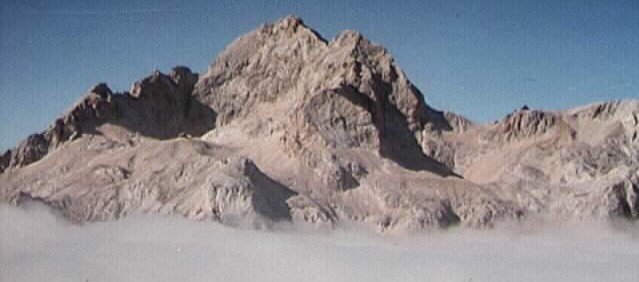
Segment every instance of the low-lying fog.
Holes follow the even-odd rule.
[[[555,227],[499,228],[489,231],[452,230],[410,237],[389,236],[383,237],[361,231],[311,233],[287,231],[258,231],[234,229],[210,222],[191,222],[178,218],[136,216],[118,221],[77,226],[72,225],[40,206],[23,209],[1,205],[0,210],[0,282],[19,281],[243,281],[538,281],[639,281],[639,226],[631,226],[621,231],[595,224],[559,228]]]

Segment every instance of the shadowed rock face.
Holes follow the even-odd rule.
[[[121,117],[115,122],[145,136],[161,139],[168,139],[176,137],[181,134],[185,134],[193,136],[200,136],[215,127],[216,113],[193,97],[192,92],[198,76],[185,67],[177,67],[172,70],[170,75],[166,75],[158,71],[140,81],[134,83],[130,92],[121,97],[117,102],[117,106],[121,109]]]
[[[12,152],[11,150],[7,150],[1,155],[0,156],[0,173],[2,173],[5,169],[9,167],[11,159]]]
[[[345,31],[330,41],[323,38],[292,15],[273,23],[264,25],[229,44],[202,76],[184,67],[175,67],[168,75],[157,71],[134,84],[129,92],[113,93],[105,83],[97,85],[45,132],[32,135],[0,157],[0,200],[19,204],[24,199],[37,199],[56,207],[76,222],[116,219],[137,212],[182,215],[193,220],[215,220],[234,225],[268,226],[270,222],[283,220],[330,227],[341,221],[361,221],[382,232],[411,232],[433,227],[465,226],[484,227],[503,220],[519,220],[531,215],[549,216],[556,219],[625,217],[637,218],[638,208],[639,104],[635,101],[603,103],[567,111],[549,112],[526,107],[491,125],[476,124],[457,114],[435,110],[426,104],[422,94],[398,67],[387,50],[353,31]]]
[[[33,134],[28,136],[26,140],[22,141],[14,151],[11,151],[11,158],[9,164],[10,167],[18,167],[34,162],[38,160],[48,153],[48,143],[43,134]]]

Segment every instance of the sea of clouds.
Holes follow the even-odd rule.
[[[491,230],[478,231],[455,229],[409,236],[384,236],[352,228],[328,232],[293,231],[290,227],[267,231],[233,228],[210,222],[192,222],[177,217],[133,216],[118,221],[81,225],[74,225],[42,206],[33,205],[23,208],[0,205],[0,282],[57,281],[155,281],[279,281],[516,281],[639,281],[639,226],[631,224],[615,227],[595,223],[564,226],[531,223],[524,226],[501,226]]]

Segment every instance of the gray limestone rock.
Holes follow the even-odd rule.
[[[455,113],[438,111],[427,104],[422,93],[408,79],[387,50],[354,31],[346,31],[328,41],[293,15],[263,26],[231,42],[201,76],[184,67],[175,67],[168,75],[157,71],[132,85],[130,92],[114,93],[104,84],[97,85],[46,131],[32,135],[0,157],[0,201],[18,204],[27,200],[39,200],[56,208],[75,222],[112,220],[134,213],[178,214],[194,220],[213,220],[232,225],[267,226],[272,222],[281,221],[332,227],[344,222],[359,221],[381,232],[417,232],[424,229],[457,226],[479,228],[539,215],[557,220],[626,218],[634,220],[638,216],[639,101],[607,102],[564,111],[531,110],[526,106],[494,124],[477,124]]]

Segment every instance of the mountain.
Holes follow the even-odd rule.
[[[344,222],[362,222],[381,232],[413,232],[428,228],[453,226],[484,227],[503,221],[520,221],[543,216],[555,220],[637,218],[639,211],[639,136],[639,101],[608,102],[560,112],[552,112],[523,108],[493,124],[476,124],[462,116],[433,109],[424,100],[422,93],[410,82],[386,49],[373,43],[355,31],[345,31],[329,42],[293,15],[271,24],[265,24],[228,45],[204,74],[197,74],[185,67],[176,67],[167,75],[158,71],[135,83],[129,92],[113,93],[105,83],[98,84],[45,131],[30,136],[0,157],[0,201],[18,205],[36,199],[60,210],[68,219],[78,222],[112,220],[135,213],[179,214],[194,220],[213,220],[232,225],[267,226],[279,220],[330,228]]]

